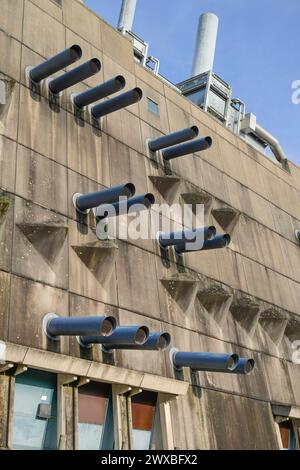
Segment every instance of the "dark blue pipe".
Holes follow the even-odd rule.
[[[154,152],[187,141],[193,139],[198,136],[199,130],[197,126],[192,126],[192,127],[175,132],[168,135],[157,138],[148,142],[149,149]]]
[[[144,195],[138,196],[125,200],[108,205],[100,205],[95,211],[95,216],[100,219],[104,219],[104,218],[117,216],[127,214],[132,207],[136,206],[134,209],[138,211],[149,209],[155,202],[155,198],[153,194],[149,193]]]
[[[74,98],[74,102],[77,107],[81,109],[90,104],[106,97],[119,91],[125,87],[126,83],[124,76],[118,76],[102,84],[84,92],[79,94]]]
[[[109,344],[108,346],[109,350],[115,349],[138,350],[152,350],[161,351],[166,349],[170,345],[171,339],[170,333],[151,333],[145,343],[141,345],[133,344],[127,345],[116,343],[118,344]]]
[[[208,227],[205,227],[193,230],[179,231],[178,232],[162,233],[159,234],[158,239],[159,243],[162,248],[166,248],[170,246],[182,245],[183,242],[188,243],[192,243],[196,241],[200,236],[202,241],[206,241],[212,239],[216,234],[216,229],[213,225]]]
[[[239,374],[245,375],[249,374],[253,370],[255,365],[255,361],[253,359],[243,358],[239,358],[239,360],[236,367],[233,371],[228,371],[228,373]]]
[[[149,336],[149,331],[148,327],[144,326],[124,326],[120,327],[117,327],[110,336],[100,336],[96,335],[86,336],[82,335],[80,338],[80,343],[85,346],[88,346],[92,344],[104,344],[108,345],[112,344],[125,345],[143,345],[147,340]]]
[[[90,209],[97,207],[102,204],[109,204],[116,201],[121,197],[125,197],[130,198],[135,194],[135,186],[131,183],[121,185],[100,191],[83,195],[77,195],[75,198],[75,205],[76,209],[82,212],[85,212]]]
[[[29,74],[32,81],[38,83],[42,80],[48,77],[65,68],[80,59],[82,55],[82,51],[79,45],[73,45],[62,52],[56,55],[37,66],[32,69]]]
[[[218,249],[227,247],[230,243],[231,242],[231,238],[229,234],[225,234],[223,235],[218,235],[213,238],[210,240],[206,240],[203,245],[203,246],[199,248],[198,249],[196,243],[194,248],[191,246],[188,247],[187,244],[182,244],[175,246],[175,251],[179,254],[195,251],[204,251]]]
[[[212,143],[212,137],[206,137],[201,139],[196,140],[172,147],[166,149],[162,151],[162,155],[165,160],[169,160],[173,159],[190,154],[201,151],[206,150],[211,147]]]
[[[93,316],[89,317],[54,317],[49,319],[46,324],[46,333],[51,337],[64,336],[99,335],[108,336],[112,334],[116,327],[116,321],[114,317],[108,316]]]
[[[57,94],[66,89],[71,87],[84,80],[94,75],[99,72],[101,68],[101,64],[98,59],[94,58],[89,61],[54,79],[49,83],[49,89],[53,94]]]
[[[116,97],[105,101],[92,107],[91,111],[92,115],[95,119],[99,119],[104,116],[136,103],[141,100],[143,96],[143,92],[140,88],[136,88],[131,90]]]
[[[234,371],[237,365],[240,357],[236,354],[221,354],[217,353],[197,352],[185,352],[177,351],[173,353],[172,359],[174,367],[180,369],[183,367],[188,367],[194,370],[202,371],[219,372],[227,372]]]

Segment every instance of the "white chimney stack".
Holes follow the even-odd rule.
[[[196,46],[193,65],[192,74],[193,77],[205,72],[211,71],[213,70],[215,53],[218,30],[219,19],[215,14],[211,13],[205,13],[200,16],[198,29],[197,34]]]
[[[124,33],[124,32],[128,31],[132,31],[132,30],[134,19],[136,8],[137,0],[122,0],[122,5],[119,19],[118,28],[118,29]]]

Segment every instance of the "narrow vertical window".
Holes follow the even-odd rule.
[[[113,429],[112,404],[111,395],[111,387],[106,384],[92,382],[79,388],[78,397],[78,423],[79,445],[79,450],[96,450],[105,449],[109,450],[113,448],[113,438],[114,434]]]
[[[133,450],[146,450],[150,449],[151,445],[151,441],[157,398],[157,394],[150,392],[143,392],[139,394],[134,396],[133,396],[131,401],[132,411],[132,428]]]
[[[279,424],[280,433],[282,442],[283,449],[286,450],[295,450],[296,448],[296,439],[293,427],[293,424],[291,420],[289,420],[283,422]]]

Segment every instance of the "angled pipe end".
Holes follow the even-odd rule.
[[[156,345],[157,349],[162,351],[168,348],[171,342],[171,336],[169,333],[165,332],[159,335]]]
[[[90,64],[91,70],[94,74],[98,73],[101,69],[101,63],[99,59],[95,58],[94,58],[90,60]]]
[[[143,97],[143,92],[141,88],[137,87],[133,89],[133,91],[137,98],[137,101],[140,101]]]
[[[101,327],[99,333],[102,336],[110,336],[113,332],[115,329],[117,325],[117,322],[115,318],[111,316],[108,316],[107,318],[106,316],[101,325]]]
[[[250,373],[251,373],[255,366],[255,360],[253,359],[249,359],[245,362],[244,369],[244,374],[246,374],[246,375]]]
[[[148,327],[146,326],[142,326],[138,328],[135,334],[134,340],[135,344],[142,345],[146,342],[149,336],[150,332]]]
[[[229,245],[231,242],[231,236],[229,234],[225,234],[223,235],[224,243],[224,247],[230,246]]]
[[[209,240],[213,239],[216,235],[217,231],[215,226],[209,226],[207,230],[207,239]]]
[[[204,140],[206,143],[206,149],[210,148],[212,146],[213,140],[210,136],[208,136],[204,138]]]
[[[125,197],[130,198],[134,196],[136,191],[135,185],[132,183],[128,183],[124,185],[124,190],[122,196],[127,196]]]
[[[230,371],[235,371],[233,370],[237,367],[239,360],[239,355],[235,354],[231,354],[228,359],[227,364],[227,369]]]
[[[115,77],[115,81],[118,85],[118,89],[120,90],[124,88],[126,85],[126,79],[121,75],[119,75]]]
[[[71,57],[74,61],[74,62],[78,60],[82,57],[82,50],[80,46],[76,44],[70,47],[70,53]]]
[[[154,204],[155,202],[155,196],[151,193],[147,193],[144,198],[144,203],[147,208],[148,208]]]
[[[199,128],[195,125],[191,127],[191,131],[194,133],[194,137],[197,137],[199,134]]]

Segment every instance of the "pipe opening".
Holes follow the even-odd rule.
[[[170,344],[171,340],[171,335],[168,333],[163,333],[158,337],[157,347],[159,350],[163,350],[167,348]]]
[[[122,89],[124,88],[126,84],[126,79],[122,76],[120,75],[116,77],[115,80],[119,85],[121,87],[118,89]]]
[[[101,62],[96,58],[94,58],[90,60],[90,67],[92,72],[95,73],[99,72],[101,68]]]
[[[122,191],[122,196],[127,196],[125,197],[130,198],[134,196],[136,189],[135,190],[135,185],[131,183],[127,183],[129,184],[126,184],[123,193]]]
[[[255,361],[253,359],[249,359],[246,363],[244,367],[244,370],[245,374],[249,374],[254,368],[255,364]]]
[[[227,362],[227,366],[228,370],[233,371],[236,367],[238,363],[239,359],[239,356],[236,354],[232,354],[229,358]]]
[[[205,141],[207,145],[207,148],[210,148],[212,145],[213,140],[212,139],[210,136],[208,136],[204,138]]]
[[[229,234],[225,234],[223,237],[224,243],[224,247],[228,246],[231,242],[231,238]]]
[[[144,203],[147,208],[154,204],[155,202],[155,198],[153,194],[149,193],[145,195],[144,199]]]
[[[207,230],[207,236],[208,238],[206,239],[210,240],[216,236],[216,227],[214,226],[209,226]]]
[[[196,138],[199,134],[199,130],[197,126],[192,126],[191,129],[194,133],[195,135]]]
[[[141,100],[143,96],[143,92],[140,88],[136,87],[138,88],[134,88],[133,91],[136,96],[137,96],[138,100]]]
[[[105,336],[109,336],[113,331],[116,327],[117,323],[115,318],[113,317],[106,317],[101,326],[100,335]]]
[[[149,335],[149,330],[147,327],[143,326],[139,328],[138,329],[134,337],[134,340],[136,344],[140,344],[141,345],[145,343]]]
[[[70,53],[71,57],[74,61],[79,60],[82,56],[82,50],[80,46],[75,44],[76,45],[71,46],[70,49]]]

